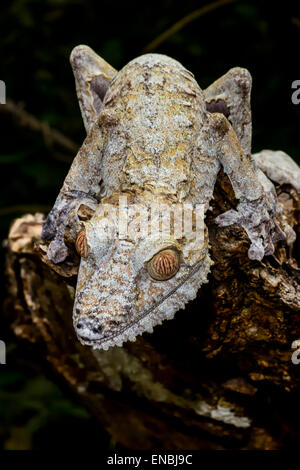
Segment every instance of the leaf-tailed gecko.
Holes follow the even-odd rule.
[[[251,153],[251,113],[250,104],[251,76],[247,70],[239,67],[232,69],[203,92],[192,74],[177,61],[161,54],[147,54],[131,61],[119,73],[87,46],[78,46],[72,51],[71,62],[75,76],[76,88],[87,136],[72,164],[55,203],[43,226],[42,239],[49,242],[47,255],[53,263],[62,263],[69,253],[64,239],[66,228],[81,257],[73,313],[74,328],[81,343],[105,350],[153,329],[164,320],[173,318],[175,313],[189,301],[195,298],[198,290],[207,281],[212,262],[209,255],[209,242],[206,229],[201,246],[192,250],[188,239],[156,238],[149,234],[136,238],[134,225],[125,238],[120,238],[115,219],[101,210],[104,203],[116,207],[121,196],[127,196],[131,203],[149,206],[155,202],[171,205],[177,203],[203,204],[205,213],[209,207],[218,173],[222,167],[229,178],[238,202],[237,210],[230,210],[218,216],[215,222],[220,226],[238,224],[244,228],[251,242],[248,253],[249,259],[258,260],[274,252],[274,243],[285,238],[289,244],[295,239],[294,231],[288,226],[280,226],[277,201],[274,186],[258,167]],[[78,209],[83,206],[90,208],[91,218],[83,222],[78,215]],[[103,219],[108,223],[110,236],[104,236]],[[135,223],[129,218],[129,225]]]

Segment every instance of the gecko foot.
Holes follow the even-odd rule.
[[[280,240],[287,240],[287,235],[280,227],[276,217],[276,213],[274,208],[266,198],[261,198],[254,201],[245,200],[239,204],[237,210],[230,210],[220,215],[215,219],[217,224],[223,227],[228,226],[233,224],[237,224],[244,228],[251,242],[251,245],[248,251],[248,257],[253,260],[261,261],[265,255],[270,255],[274,253],[274,244]]]

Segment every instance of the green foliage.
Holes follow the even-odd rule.
[[[0,380],[0,438],[3,449],[16,450],[24,450],[33,448],[68,448],[77,443],[83,448],[90,438],[93,442],[92,434],[95,430],[100,434],[104,443],[108,445],[108,439],[92,420],[88,412],[65,397],[61,390],[42,375],[34,375],[27,370],[27,374],[19,370],[8,367],[4,374],[1,369]],[[78,433],[78,426],[84,433]]]

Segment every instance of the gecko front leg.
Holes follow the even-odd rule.
[[[240,142],[243,152],[250,157],[251,153],[251,138],[252,128],[250,99],[252,80],[251,76],[248,70],[238,67],[231,69],[207,88],[204,93],[207,110],[212,113],[222,113],[228,120],[236,134]],[[297,179],[295,175],[295,167],[298,167],[291,159],[288,161],[282,157],[282,152],[264,152],[251,156],[258,167],[256,174],[263,187],[265,197],[269,202],[269,206],[276,208],[276,212],[280,212],[280,208],[277,204],[277,198],[275,189],[273,185],[264,174],[264,173],[273,181],[277,181],[278,177],[282,179],[282,174],[284,180],[291,181],[294,186]],[[289,225],[284,223],[284,230],[288,244],[293,243],[296,237],[295,233]],[[271,244],[269,249],[273,249]],[[294,169],[291,171],[290,166]]]
[[[273,243],[286,238],[284,233],[279,224],[277,204],[276,197],[271,189],[267,192],[258,174],[258,170],[250,155],[244,153],[239,140],[231,125],[223,114],[213,113],[209,117],[199,136],[198,151],[210,158],[217,158],[231,182],[236,198],[240,201],[236,210],[230,210],[218,216],[215,220],[219,226],[225,226],[237,224],[244,228],[251,242],[248,254],[250,259],[261,260],[264,255],[271,255],[274,251]]]
[[[55,203],[44,224],[41,237],[43,241],[51,241],[48,250],[48,257],[54,264],[64,261],[67,256],[68,251],[64,241],[64,237],[66,228],[70,228],[70,233],[74,240],[80,228],[80,221],[77,215],[78,208],[83,204],[95,210],[98,201],[98,197],[100,190],[100,161],[103,143],[103,132],[97,121],[88,135],[73,162]]]

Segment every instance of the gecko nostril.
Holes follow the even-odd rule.
[[[101,325],[98,326],[93,328],[92,329],[93,333],[101,333],[102,329],[103,329]]]
[[[81,329],[83,327],[83,323],[79,322],[78,322],[76,326],[78,328],[76,329]]]

